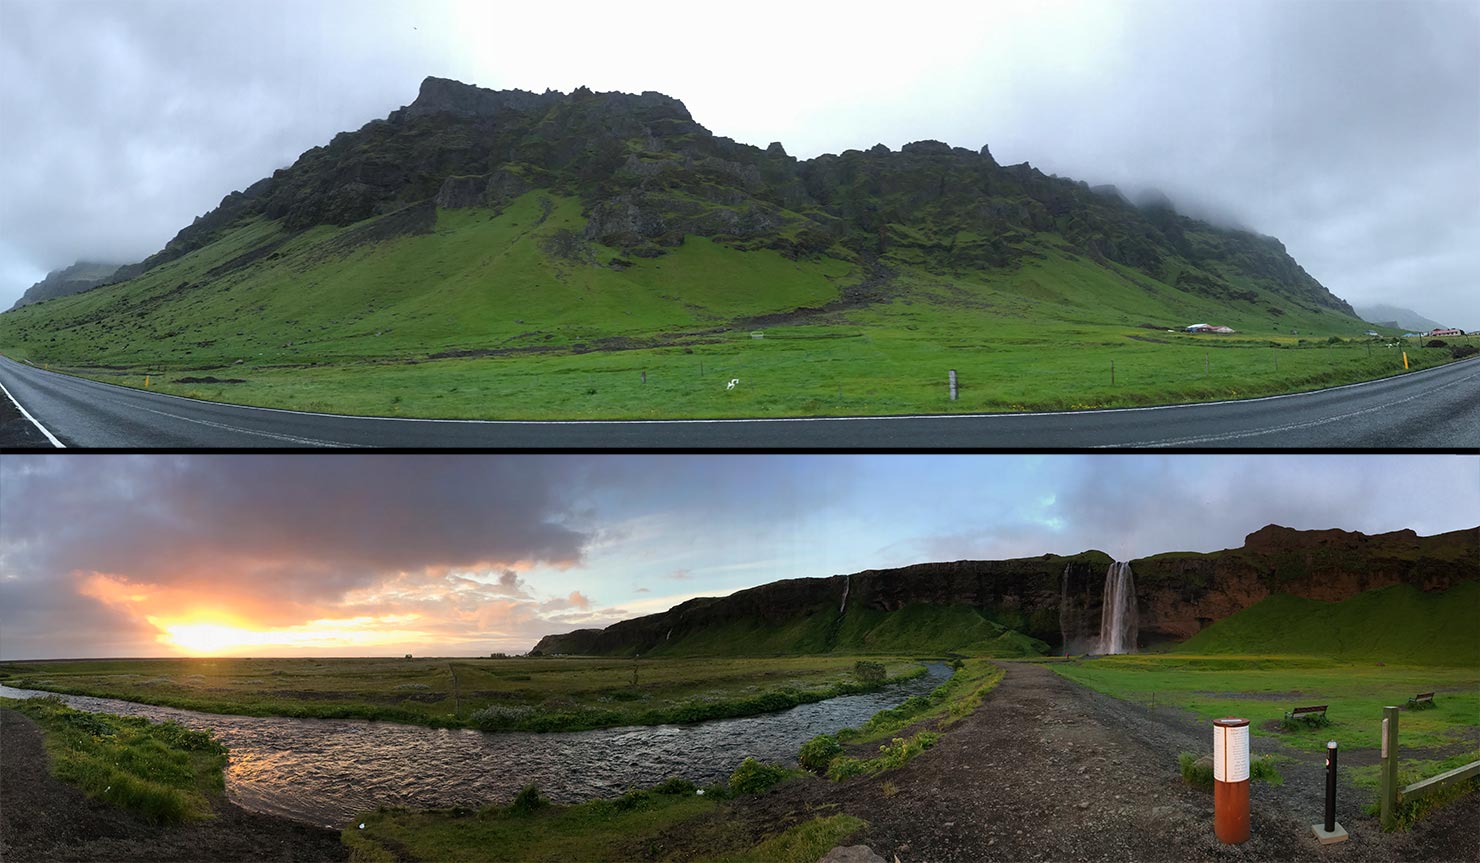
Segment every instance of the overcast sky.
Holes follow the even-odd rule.
[[[751,2],[734,6],[685,2],[531,4],[312,0],[220,2],[0,0],[0,309],[48,271],[82,258],[140,260],[225,196],[289,164],[303,151],[411,101],[423,76],[440,75],[491,88],[658,90],[683,100],[698,121],[716,133],[761,146],[778,139],[797,157],[930,138],[974,148],[987,143],[1001,164],[1027,161],[1048,172],[1126,188],[1159,187],[1187,209],[1216,213],[1281,239],[1307,271],[1351,303],[1390,301],[1451,324],[1480,330],[1480,6],[1470,0],[1292,0],[928,3]]]
[[[1123,561],[1173,550],[1210,551],[1242,545],[1245,536],[1270,522],[1300,529],[1340,528],[1374,534],[1408,527],[1423,535],[1475,527],[1480,518],[1480,458],[1467,456],[400,456],[4,456],[0,468],[0,658],[166,655],[221,651],[241,655],[468,655],[527,650],[543,635],[664,610],[693,596],[718,595],[784,578],[823,576],[930,561],[1019,557],[1100,549]]]

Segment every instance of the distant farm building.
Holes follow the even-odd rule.
[[[1456,328],[1436,328],[1425,335],[1432,337],[1445,336],[1457,336],[1466,335],[1464,330]]]
[[[1185,328],[1185,332],[1200,333],[1218,333],[1223,334],[1236,332],[1233,329],[1225,326],[1216,326],[1203,323],[1191,325]]]

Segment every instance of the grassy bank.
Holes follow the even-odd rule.
[[[241,715],[371,719],[443,727],[466,727],[487,730],[565,731],[626,725],[675,723],[758,714],[863,691],[923,674],[925,668],[913,660],[887,657],[885,683],[858,679],[853,656],[729,659],[671,659],[651,660],[552,658],[470,659],[215,659],[12,662],[0,665],[0,682],[17,687],[121,699],[209,712]]]
[[[41,727],[53,774],[96,798],[135,812],[155,823],[173,823],[210,816],[210,798],[224,792],[225,748],[206,733],[191,730],[171,722],[157,723],[138,717],[125,717],[72,710],[53,698],[0,699],[0,706],[17,710],[34,720]]]
[[[971,659],[957,663],[957,670],[950,679],[927,695],[913,696],[897,706],[877,712],[859,728],[844,728],[836,734],[822,734],[805,743],[799,752],[799,762],[805,768],[825,775],[834,782],[860,775],[872,775],[899,767],[935,744],[945,729],[977,708],[986,694],[1002,680],[1004,670],[985,659]],[[873,757],[865,758],[844,754],[843,743],[865,743],[888,739]],[[911,726],[918,726],[916,733],[907,738],[893,736]]]
[[[619,797],[561,806],[544,801],[533,787],[527,788],[510,804],[474,810],[460,809],[421,811],[383,809],[368,813],[341,834],[354,860],[378,863],[410,856],[416,859],[447,861],[500,861],[703,860],[718,863],[811,863],[843,839],[866,826],[861,820],[842,814],[810,818],[771,835],[757,837],[727,811],[726,802],[740,796],[763,794],[781,782],[797,778],[795,773],[746,760],[728,782],[700,790],[684,779],[671,779],[654,788],[631,791]]]

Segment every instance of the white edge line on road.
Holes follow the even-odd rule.
[[[64,373],[38,369],[32,366],[33,370],[134,393],[238,409],[357,420],[403,422],[518,425],[606,425],[837,422],[893,420],[1008,419],[1059,416],[1091,417],[1102,414],[1200,408],[1224,405],[1240,405],[1273,400],[1310,396],[1353,388],[1412,379],[1468,363],[1480,364],[1480,358],[1446,363],[1435,367],[1322,389],[1242,399],[1122,408],[1103,408],[1086,410],[1008,413],[922,414],[869,416],[640,419],[543,420],[427,418],[351,415],[284,409],[227,403],[141,390]]]
[[[9,391],[1,382],[0,389],[16,406],[27,420],[34,424],[53,445],[56,448],[67,448],[48,429],[31,415]]]

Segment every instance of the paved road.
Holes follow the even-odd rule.
[[[763,420],[513,422],[366,418],[234,406],[139,391],[50,372],[0,357],[0,384],[32,416],[67,447],[188,448],[288,447],[733,448],[1084,448],[1099,447],[1480,448],[1480,358],[1382,380],[1296,395],[1197,405],[1058,413]]]

